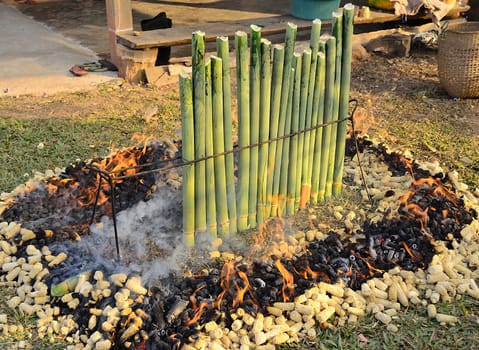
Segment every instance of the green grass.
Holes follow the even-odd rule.
[[[445,120],[436,115],[429,119],[419,122],[411,120],[403,120],[399,121],[391,120],[389,127],[392,133],[399,136],[410,149],[414,150],[415,158],[420,162],[430,160],[431,158],[442,159],[441,165],[450,170],[458,170],[462,181],[473,186],[479,186],[479,137],[476,135],[472,135],[460,133],[456,127]],[[414,130],[413,134],[410,130]]]
[[[327,329],[318,329],[319,336],[313,341],[304,341],[298,344],[293,344],[281,347],[283,350],[290,349],[337,349],[400,350],[404,349],[427,350],[442,350],[449,349],[466,350],[479,349],[479,301],[466,296],[452,303],[437,305],[438,312],[454,315],[459,317],[460,322],[454,326],[448,325],[441,325],[434,319],[428,319],[425,307],[419,306],[413,306],[398,313],[397,317],[393,319],[393,323],[399,328],[399,332],[389,332],[385,326],[373,317],[369,316],[362,318],[354,325],[344,325],[333,330]]]
[[[131,104],[127,109],[118,104],[118,110],[115,110],[114,104],[110,104],[108,95],[101,90],[94,95],[87,92],[74,94],[75,103],[82,102],[77,110],[66,109],[61,105],[71,100],[71,96],[54,96],[47,102],[40,98],[30,98],[39,100],[36,107],[22,105],[21,115],[5,116],[0,112],[0,179],[0,192],[10,191],[16,186],[23,183],[35,173],[66,166],[78,159],[86,160],[95,157],[108,155],[113,147],[120,148],[137,144],[132,138],[136,134],[149,135],[156,139],[162,136],[174,135],[179,117],[178,102],[169,95],[160,105],[152,91],[144,90],[147,94],[142,100],[140,92],[136,92],[136,97],[131,93],[127,96],[116,97],[120,100],[131,99]],[[37,110],[42,104],[48,109],[53,110],[58,106],[59,110],[64,109],[64,116],[56,112],[54,117],[41,116],[42,110],[38,110],[38,114],[32,115],[31,109]],[[145,111],[149,105],[157,106],[156,113],[150,119],[144,118]],[[16,100],[4,99],[0,104],[8,105],[15,104]],[[103,103],[95,109],[90,106],[99,103]],[[82,104],[89,106],[84,111]],[[149,100],[148,95],[153,95]]]

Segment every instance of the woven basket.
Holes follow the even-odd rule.
[[[479,22],[468,22],[450,25],[444,33],[439,37],[438,58],[438,70],[440,83],[450,96],[462,98],[472,98],[479,97]]]

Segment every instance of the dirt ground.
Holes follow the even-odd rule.
[[[108,33],[106,19],[105,0],[36,0],[32,1],[12,0],[0,0],[6,4],[14,5],[23,13],[59,32],[65,36],[73,39],[104,57],[109,56]],[[192,25],[196,23],[203,23],[223,21],[238,21],[246,19],[265,18],[289,14],[289,0],[246,1],[230,0],[193,0],[185,1],[175,0],[169,1],[139,0],[131,0],[134,29],[139,31],[141,20],[154,17],[163,10],[172,21],[174,25]]]

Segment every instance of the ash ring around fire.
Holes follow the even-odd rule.
[[[130,197],[135,206],[127,205],[117,216],[123,254],[121,262],[115,261],[111,222],[106,205],[99,213],[104,216],[100,223],[93,225],[90,236],[79,230],[85,223],[66,230],[69,221],[42,220],[42,216],[55,211],[51,208],[64,200],[71,201],[80,187],[67,179],[82,171],[83,163],[72,165],[61,175],[44,181],[35,189],[11,200],[2,215],[1,234],[2,284],[14,286],[17,294],[9,300],[8,305],[26,315],[37,315],[38,334],[46,337],[49,332],[72,343],[71,347],[88,346],[100,349],[173,349],[204,344],[219,344],[224,348],[245,343],[264,346],[296,341],[301,337],[314,337],[316,323],[326,326],[330,323],[354,322],[355,318],[369,312],[394,331],[394,312],[415,303],[426,303],[432,316],[440,322],[453,323],[458,321],[453,316],[434,313],[434,302],[449,300],[458,293],[466,293],[479,299],[479,289],[476,282],[479,277],[479,225],[471,196],[460,195],[438,168],[428,172],[397,153],[390,153],[381,145],[372,145],[362,141],[364,148],[359,156],[367,173],[372,205],[362,186],[354,147],[350,146],[345,168],[345,181],[348,188],[367,202],[368,210],[358,207],[353,210],[333,207],[329,226],[309,211],[298,214],[308,216],[304,230],[299,230],[288,220],[271,219],[263,232],[252,234],[268,243],[253,251],[236,241],[214,241],[212,250],[204,249],[193,252],[181,246],[181,195],[178,190],[179,176],[168,174],[154,180],[142,195]],[[40,206],[48,204],[47,209],[38,209],[33,219],[25,220],[28,205],[36,202]],[[118,186],[118,197],[125,188],[135,191],[146,185],[144,179],[135,179],[141,183]],[[86,224],[92,208],[84,204],[71,211],[75,219],[83,209]],[[50,193],[52,184],[61,189]],[[164,157],[165,151],[156,151],[151,151]]]

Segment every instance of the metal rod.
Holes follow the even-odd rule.
[[[98,183],[98,187],[96,192],[94,205],[93,207],[93,211],[89,224],[90,227],[93,224],[95,215],[96,215],[96,211],[98,203],[99,196],[101,189],[102,178],[101,175],[98,174],[100,178],[99,182]]]
[[[259,146],[265,144],[269,144],[278,140],[288,138],[316,129],[322,128],[329,125],[344,122],[342,121],[350,120],[350,116],[342,119],[317,125],[298,131],[289,133],[280,137],[275,137],[259,143],[241,147],[235,146],[234,149],[213,155],[200,158],[190,161],[171,165],[160,168],[138,172],[138,173],[120,176],[114,176],[113,181],[121,180],[138,177],[138,176],[161,172],[189,165],[212,158],[220,157],[226,155],[239,152],[245,148],[250,148]],[[170,161],[158,161],[160,162],[147,163],[137,166],[127,167],[117,170],[111,172],[107,172],[91,164],[87,165],[88,168],[106,176],[108,178],[110,174],[114,174],[120,172],[132,169],[142,168],[147,166],[164,163]],[[181,160],[180,156],[172,160]]]
[[[112,216],[114,231],[115,242],[117,255],[117,260],[120,261],[120,254],[119,243],[117,227],[116,215],[115,202],[115,187],[113,179],[110,177],[108,180],[110,187],[110,192],[111,192],[110,196],[110,200],[112,208]]]

